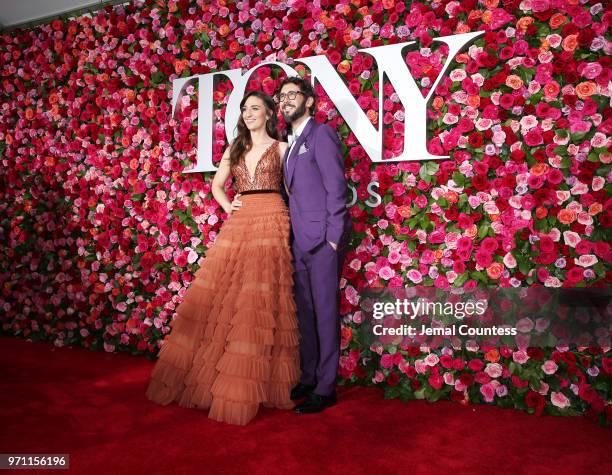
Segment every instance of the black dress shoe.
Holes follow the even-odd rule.
[[[301,414],[306,414],[322,412],[323,410],[336,404],[337,400],[336,392],[334,391],[331,395],[327,396],[323,396],[315,393],[310,393],[306,401],[299,405],[294,408],[294,412]]]
[[[290,397],[291,400],[297,400],[302,398],[310,394],[314,390],[315,386],[313,385],[306,385],[299,383],[291,390]]]

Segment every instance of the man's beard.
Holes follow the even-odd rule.
[[[298,119],[302,117],[306,111],[306,108],[305,101],[301,101],[303,102],[297,107],[295,109],[292,114],[287,114],[283,111],[281,110],[283,117],[286,122],[291,123]]]

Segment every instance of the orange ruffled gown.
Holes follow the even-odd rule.
[[[172,329],[161,348],[146,394],[148,399],[163,405],[176,401],[182,406],[209,409],[209,417],[215,420],[240,425],[248,423],[256,414],[261,403],[268,407],[290,409],[294,405],[290,399],[290,390],[299,381],[300,371],[296,309],[293,297],[292,257],[289,246],[290,222],[287,208],[279,193],[243,194],[241,209],[233,213],[223,226],[176,311],[177,315],[170,325]],[[244,160],[232,169],[239,192],[280,189],[282,178],[278,141],[260,157],[252,180]]]

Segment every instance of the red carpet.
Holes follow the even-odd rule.
[[[71,472],[92,474],[189,473],[337,473],[532,473],[542,474],[612,473],[612,432],[585,418],[536,417],[521,412],[480,405],[466,406],[444,401],[433,404],[421,401],[404,404],[397,400],[384,400],[381,391],[371,388],[340,389],[340,403],[322,414],[298,416],[289,411],[262,409],[254,422],[245,427],[234,427],[209,420],[205,411],[170,406],[160,407],[146,400],[144,394],[153,363],[141,357],[88,351],[80,348],[56,348],[46,343],[30,343],[22,339],[0,337],[0,453],[70,453]]]

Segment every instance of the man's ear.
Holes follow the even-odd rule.
[[[310,97],[308,97],[308,99],[306,101],[306,108],[310,110],[311,109],[313,108],[314,102],[314,98]]]

